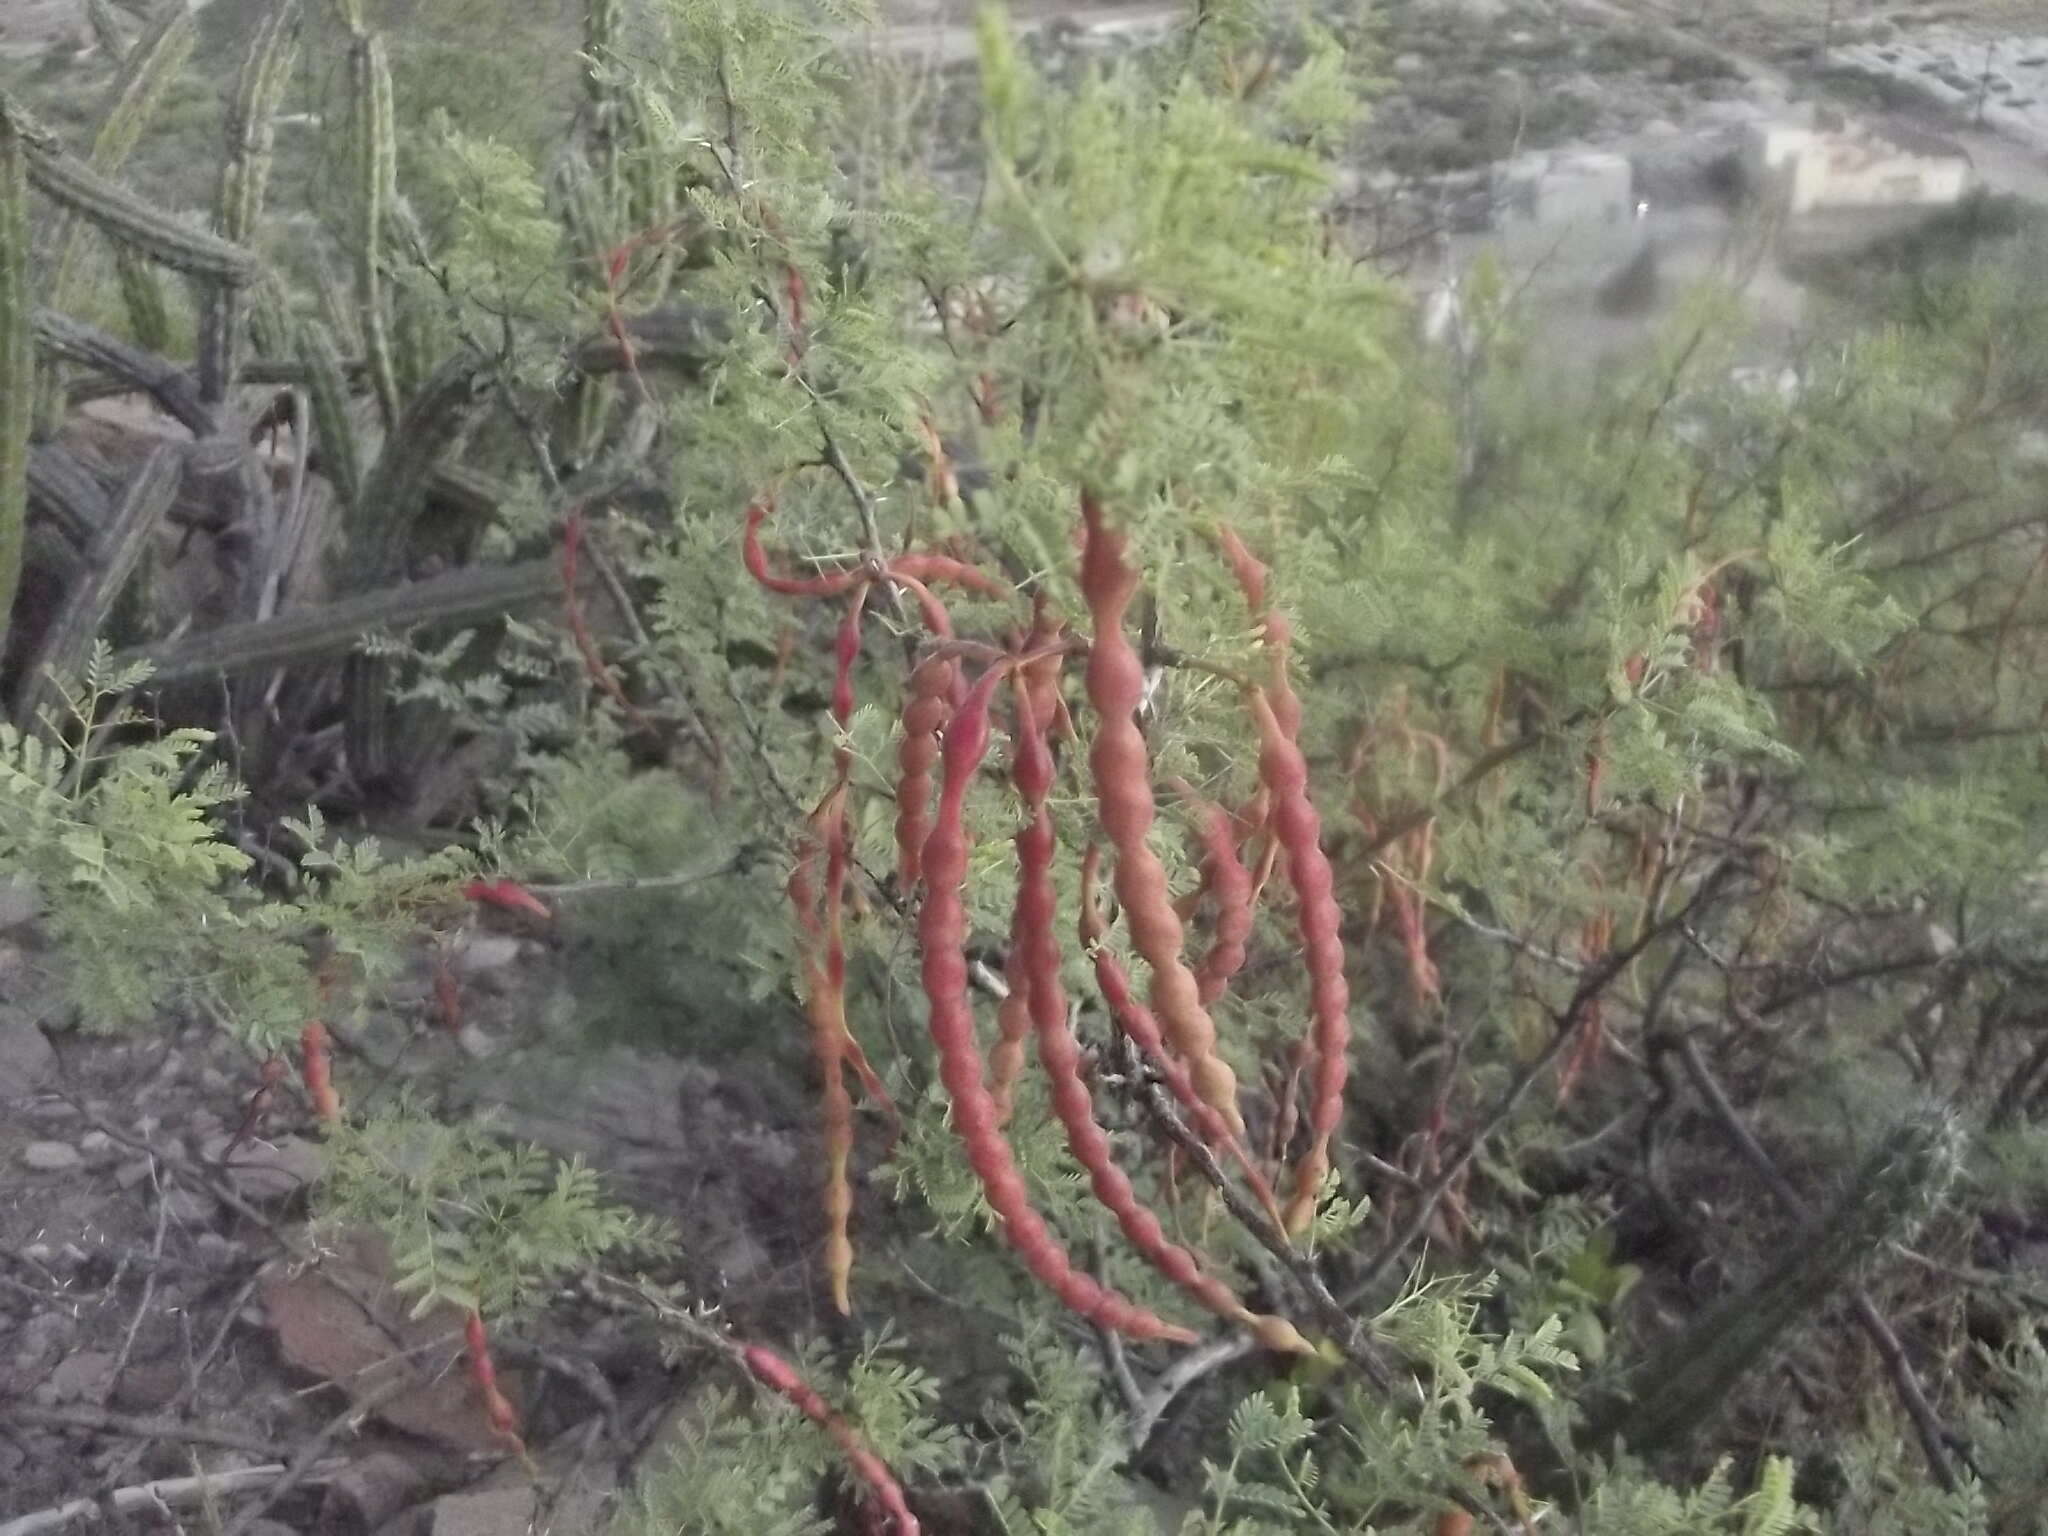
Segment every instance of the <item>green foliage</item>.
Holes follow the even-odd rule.
[[[635,1502],[611,1527],[620,1536],[733,1536],[766,1531],[780,1536],[814,1536],[833,1527],[815,1513],[820,1481],[844,1476],[832,1444],[788,1403],[762,1394],[705,1386],[689,1402],[662,1461],[636,1490]],[[827,1371],[820,1351],[808,1351],[798,1360],[802,1373],[891,1466],[939,1478],[958,1472],[967,1445],[960,1431],[932,1416],[941,1385],[935,1377],[900,1358],[903,1344],[886,1332],[866,1339],[843,1375]]]
[[[36,882],[51,933],[74,962],[68,972],[72,1001],[88,1028],[134,1029],[176,1001],[205,1009],[260,1049],[275,1048],[317,1010],[310,944],[353,964],[371,986],[392,976],[425,908],[444,901],[472,862],[457,851],[402,863],[384,859],[373,840],[330,844],[316,810],[294,828],[302,843],[297,864],[273,854],[290,887],[266,900],[241,880],[255,861],[224,834],[221,819],[241,794],[226,770],[209,758],[210,735],[190,729],[161,732],[126,700],[148,679],[147,667],[115,668],[102,644],[76,684],[58,678],[43,736],[0,723],[0,860]]]
[[[322,1218],[342,1227],[370,1223],[392,1243],[397,1291],[414,1299],[416,1316],[443,1302],[499,1320],[531,1309],[561,1276],[610,1256],[650,1251],[667,1237],[652,1219],[606,1201],[597,1175],[579,1162],[560,1163],[538,1148],[504,1141],[481,1119],[453,1126],[401,1103],[336,1130],[328,1140],[328,1163],[318,1205]]]

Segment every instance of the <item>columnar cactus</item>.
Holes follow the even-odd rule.
[[[297,0],[285,0],[255,28],[228,113],[226,153],[219,176],[216,223],[222,236],[241,245],[253,240],[262,207],[272,161],[275,111],[290,80],[296,58],[300,19]],[[201,397],[211,403],[223,401],[236,376],[245,301],[241,287],[217,283],[206,290],[199,361]],[[282,337],[265,338],[272,349],[281,349]]]
[[[387,431],[397,424],[402,406],[391,349],[389,315],[381,277],[385,235],[396,187],[395,115],[388,59],[381,35],[359,34],[352,45],[350,59],[352,102],[351,121],[355,224],[352,241],[356,305],[372,392]]]
[[[4,98],[0,98],[0,648],[4,645],[20,570],[26,520],[28,454],[34,404],[28,216],[29,149],[25,134]]]

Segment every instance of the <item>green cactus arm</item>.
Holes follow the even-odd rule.
[[[361,450],[349,406],[347,382],[342,358],[329,327],[315,318],[300,322],[296,337],[298,354],[304,366],[320,466],[346,513],[352,518],[362,490]]]
[[[352,142],[356,222],[352,238],[356,307],[373,394],[386,430],[392,429],[400,416],[401,401],[391,352],[389,319],[381,275],[387,227],[395,197],[395,117],[388,61],[382,37],[369,34],[357,36],[351,48]]]
[[[30,437],[34,408],[34,357],[30,286],[30,239],[27,213],[30,147],[12,115],[0,101],[0,648],[4,645],[20,576],[26,523]]]
[[[83,216],[114,239],[167,266],[196,278],[239,284],[251,281],[258,268],[257,258],[249,250],[177,220],[61,148],[54,135],[41,128],[12,100],[0,95],[0,114],[8,118],[11,133],[24,148],[28,183],[62,208]]]
[[[201,401],[189,373],[154,354],[144,352],[86,323],[45,308],[33,311],[33,345],[49,354],[120,380],[125,392],[138,391],[149,394],[159,406],[196,436],[211,436],[217,429],[216,414]]]
[[[193,12],[175,6],[139,40],[124,61],[108,93],[87,159],[90,168],[103,176],[113,176],[123,167],[154,117],[166,92],[189,60],[198,32]],[[86,235],[69,209],[57,217],[50,245],[55,254],[48,290],[49,302],[57,309],[75,309]]]
[[[90,550],[111,517],[111,505],[98,480],[74,454],[50,442],[32,443],[28,457],[27,486],[29,499],[41,515],[39,522],[55,528],[76,551]]]
[[[113,177],[126,162],[169,88],[190,57],[198,29],[192,12],[175,7],[146,32],[126,54],[109,91],[87,160],[93,171]],[[67,311],[77,308],[88,232],[71,210],[64,209],[55,217],[48,247],[54,254],[46,290],[51,306]],[[38,386],[40,427],[45,434],[55,431],[62,415],[64,382],[61,367],[45,367]]]
[[[151,452],[124,487],[91,550],[83,577],[68,590],[55,620],[46,628],[32,663],[24,675],[15,712],[18,726],[26,730],[33,725],[43,704],[51,700],[52,678],[78,675],[104,622],[145,554],[159,522],[175,497],[182,474],[183,458],[180,448],[162,443]]]
[[[421,581],[405,583],[262,620],[238,623],[121,653],[116,663],[150,662],[152,685],[169,686],[240,673],[346,657],[367,634],[432,626],[444,630],[465,628],[561,600],[562,576],[558,561],[545,557],[513,565],[466,568]],[[580,579],[594,590],[597,578],[587,570]]]
[[[298,0],[283,0],[255,29],[239,75],[227,122],[227,152],[220,171],[216,217],[219,234],[236,244],[249,245],[256,233],[272,163],[275,115],[296,63],[300,23]],[[236,375],[246,297],[241,287],[215,285],[207,290],[202,317],[199,369],[201,397],[210,402],[223,401]],[[282,345],[282,336],[270,338],[273,349]]]
[[[395,429],[387,435],[376,461],[364,481],[349,539],[352,557],[349,587],[358,591],[388,581],[402,572],[411,532],[423,508],[435,469],[469,425],[486,370],[482,360],[463,354],[444,363],[409,404]]]
[[[109,0],[87,0],[86,10],[88,23],[93,33],[97,47],[117,64],[127,56],[128,46]]]
[[[1632,1375],[1629,1399],[1605,1418],[1602,1434],[1624,1434],[1632,1451],[1647,1454],[1678,1445],[1704,1425],[1740,1380],[1791,1327],[1816,1315],[1830,1299],[1851,1293],[1863,1268],[1886,1244],[1907,1237],[1951,1182],[1959,1159],[1953,1127],[1940,1117],[1912,1117],[1885,1135],[1863,1162],[1843,1196],[1811,1232],[1792,1245],[1760,1283],[1709,1310],[1672,1342],[1652,1354]]]
[[[169,307],[159,275],[131,250],[116,245],[114,252],[117,279],[130,331],[139,346],[158,355],[168,354],[172,343],[172,330]]]

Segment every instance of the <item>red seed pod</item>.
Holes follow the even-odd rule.
[[[958,671],[957,663],[946,657],[927,657],[914,669],[908,684],[897,757],[898,771],[896,831],[898,882],[906,896],[920,877],[922,846],[928,831],[932,770],[939,760],[939,734],[949,713]]]
[[[884,1514],[895,1522],[896,1536],[921,1536],[919,1523],[908,1507],[904,1492],[889,1468],[868,1446],[855,1429],[797,1374],[795,1367],[774,1352],[760,1345],[745,1345],[736,1350],[739,1360],[756,1380],[789,1403],[826,1434],[838,1448],[858,1482],[862,1483]]]
[[[844,593],[867,579],[867,572],[857,566],[825,575],[803,578],[785,576],[771,571],[760,541],[760,527],[773,510],[773,498],[763,497],[752,502],[746,510],[743,540],[743,560],[750,575],[766,590],[789,596],[832,596]]]
[[[937,813],[921,857],[927,891],[917,917],[922,979],[929,1007],[929,1028],[952,1109],[953,1124],[1005,1236],[1035,1276],[1079,1316],[1133,1337],[1193,1342],[1193,1333],[1163,1320],[1079,1272],[1032,1205],[1025,1183],[998,1125],[994,1101],[985,1084],[970,998],[965,953],[968,936],[963,893],[970,850],[964,825],[965,796],[988,750],[990,698],[1010,667],[1005,663],[990,667],[970,690],[944,732],[943,773]]]
[[[1155,816],[1148,752],[1136,719],[1143,692],[1143,665],[1124,632],[1124,617],[1137,588],[1138,576],[1124,559],[1124,537],[1108,530],[1101,506],[1092,495],[1082,495],[1084,545],[1080,584],[1095,626],[1086,670],[1087,692],[1098,719],[1089,758],[1101,825],[1118,858],[1113,882],[1136,950],[1151,970],[1150,1003],[1175,1048],[1186,1061],[1202,1098],[1221,1114],[1237,1136],[1243,1133],[1234,1072],[1216,1051],[1215,1026],[1202,1002],[1194,975],[1182,958],[1183,928],[1172,902],[1166,871],[1147,841]]]
[[[1197,826],[1204,853],[1203,887],[1215,906],[1214,936],[1210,949],[1195,972],[1200,998],[1205,1005],[1215,1004],[1244,963],[1253,926],[1253,880],[1239,853],[1234,819],[1219,806],[1196,795],[1184,781],[1175,787],[1197,813]]]
[[[321,1020],[312,1020],[303,1027],[301,1036],[303,1080],[316,1115],[321,1121],[331,1123],[339,1121],[342,1113],[340,1099],[332,1083],[332,1069],[329,1034]]]
[[[1141,1256],[1208,1310],[1253,1332],[1271,1348],[1307,1353],[1309,1346],[1283,1318],[1253,1315],[1226,1285],[1202,1268],[1193,1254],[1171,1241],[1115,1162],[1108,1136],[1096,1120],[1060,977],[1062,966],[1053,871],[1058,846],[1046,801],[1053,780],[1053,762],[1026,685],[1017,681],[1017,728],[1012,777],[1029,818],[1015,838],[1019,870],[1016,928],[1021,935],[1031,1017],[1056,1114],[1066,1132],[1070,1150],[1090,1179],[1091,1189]]]
[[[525,912],[545,921],[551,921],[553,916],[549,908],[522,885],[510,879],[483,880],[479,879],[467,882],[463,894],[467,900],[509,911]]]
[[[897,555],[887,562],[886,569],[892,577],[917,580],[932,585],[945,585],[990,598],[1005,599],[1014,595],[1013,590],[1006,582],[965,561],[941,553],[919,551]]]
[[[1136,998],[1123,967],[1106,943],[1107,928],[1097,899],[1099,850],[1091,845],[1084,855],[1080,880],[1079,941],[1092,962],[1098,988],[1119,1030],[1130,1039],[1161,1077],[1199,1135],[1209,1145],[1227,1150],[1265,1210],[1278,1226],[1282,1215],[1269,1183],[1249,1155],[1242,1141],[1218,1112],[1199,1097],[1185,1062],[1169,1052],[1156,1016]],[[1177,1182],[1169,1172],[1168,1189]]]
[[[516,1414],[511,1404],[499,1388],[484,1324],[479,1314],[472,1309],[465,1323],[465,1343],[471,1378],[478,1389],[487,1421],[495,1434],[508,1443],[521,1456],[525,1456],[525,1445],[519,1432]]]
[[[1247,698],[1261,742],[1260,775],[1271,794],[1271,822],[1276,842],[1285,856],[1310,983],[1315,1069],[1308,1115],[1311,1142],[1297,1169],[1286,1212],[1289,1231],[1300,1231],[1313,1215],[1316,1198],[1330,1167],[1329,1146],[1342,1117],[1344,1086],[1348,1070],[1349,996],[1340,931],[1341,913],[1336,900],[1331,867],[1320,846],[1320,820],[1308,795],[1306,762],[1297,743],[1287,735],[1263,691],[1253,689]]]
[[[825,918],[816,940],[806,945],[803,963],[813,1055],[822,1086],[821,1121],[826,1164],[823,1194],[825,1225],[825,1268],[833,1303],[842,1316],[850,1313],[850,1274],[854,1255],[849,1232],[853,1201],[849,1170],[854,1131],[852,1104],[845,1077],[849,1033],[844,1006],[844,955],[840,912],[844,879],[844,791],[836,786],[812,818],[818,841],[825,847],[827,861]]]
[[[1003,973],[1007,994],[998,1005],[996,1016],[996,1039],[990,1054],[990,1091],[995,1104],[998,1126],[1007,1125],[1013,1113],[1016,1087],[1025,1066],[1027,1042],[1032,1034],[1029,973],[1025,963],[1020,901],[1014,908]]]

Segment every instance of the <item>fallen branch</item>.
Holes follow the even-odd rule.
[[[109,1498],[114,1510],[122,1515],[204,1504],[231,1494],[272,1487],[289,1475],[290,1469],[282,1462],[215,1473],[157,1480],[116,1490]],[[34,1536],[100,1517],[104,1502],[92,1499],[80,1499],[15,1518],[0,1526],[0,1536]],[[338,1458],[318,1463],[300,1475],[296,1482],[325,1480],[346,1467],[346,1459]]]
[[[89,1409],[45,1407],[29,1403],[10,1403],[0,1410],[0,1422],[43,1428],[77,1429],[146,1440],[209,1446],[257,1455],[270,1459],[283,1459],[288,1450],[262,1437],[171,1419],[141,1417]]]

